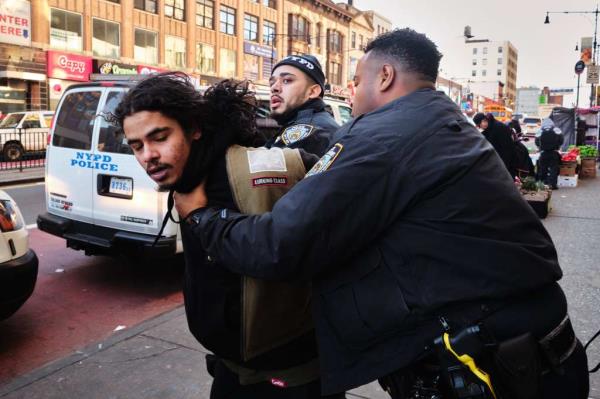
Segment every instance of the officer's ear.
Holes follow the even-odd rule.
[[[379,91],[387,91],[393,84],[394,80],[396,77],[396,72],[391,64],[383,64],[380,69],[378,79]]]
[[[322,90],[321,88],[322,87],[317,84],[311,84],[308,91],[308,98],[310,99],[319,98]]]

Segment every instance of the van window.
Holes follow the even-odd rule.
[[[340,121],[342,125],[349,121],[352,117],[351,112],[352,114],[352,110],[350,107],[344,106],[339,106],[338,108],[340,115]]]
[[[105,106],[99,119],[100,123],[100,130],[98,142],[98,150],[105,152],[127,154],[133,154],[129,145],[124,142],[124,135],[122,130],[106,120],[105,115],[112,113],[120,102],[124,94],[124,91],[111,91],[108,94]]]
[[[91,149],[91,145],[94,123],[101,93],[101,91],[82,91],[78,92],[73,92],[67,95],[57,113],[55,124],[55,128],[52,142],[53,146],[87,150]]]

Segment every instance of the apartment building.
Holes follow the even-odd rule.
[[[0,94],[0,111],[7,112],[26,109],[54,109],[65,89],[73,83],[89,80],[91,74],[142,74],[179,69],[191,75],[199,85],[211,84],[224,78],[248,78],[258,85],[267,85],[273,64],[287,54],[309,53],[315,55],[322,64],[331,91],[342,91],[346,88],[349,65],[349,49],[353,14],[329,0],[30,0],[0,0]],[[360,34],[365,42],[372,34],[368,23],[363,20],[358,12],[356,51],[360,45]]]

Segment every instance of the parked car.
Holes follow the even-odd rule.
[[[4,161],[18,161],[24,156],[26,152],[43,152],[46,148],[47,140],[54,111],[26,111],[24,112],[16,112],[7,114],[5,118],[0,122],[0,150]]]
[[[541,118],[537,117],[531,117],[527,116],[529,117],[525,117],[521,123],[522,130],[525,135],[530,137],[534,137],[537,132],[541,127]]]
[[[22,215],[16,203],[5,191],[0,190],[0,320],[6,319],[17,311],[31,295],[36,284],[38,269],[38,259],[34,251],[28,248],[28,233],[25,228]]]

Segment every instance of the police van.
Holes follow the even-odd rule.
[[[167,193],[158,191],[156,185],[137,162],[123,136],[104,116],[115,109],[124,94],[134,82],[112,82],[94,82],[72,85],[63,94],[56,111],[47,150],[45,175],[47,212],[38,216],[37,223],[39,229],[65,239],[67,247],[85,251],[86,255],[104,254],[108,255],[127,254],[157,259],[183,251],[178,226],[169,221],[155,247],[153,244],[167,209]]]

